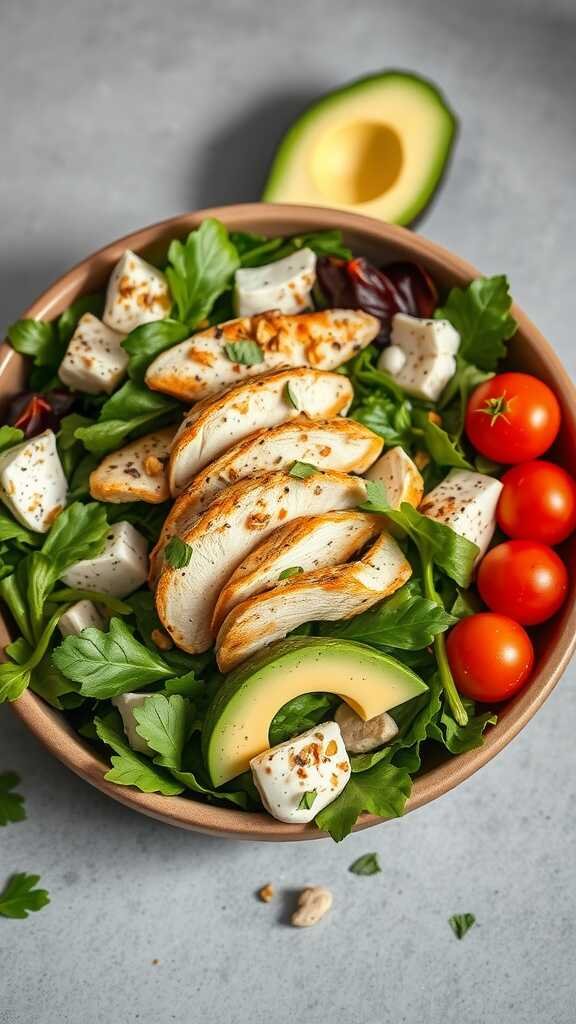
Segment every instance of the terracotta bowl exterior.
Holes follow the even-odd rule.
[[[205,210],[172,218],[129,235],[96,252],[59,279],[30,306],[23,316],[54,319],[80,295],[100,289],[125,248],[161,258],[170,239],[184,236],[207,216],[219,217],[231,230],[246,230],[269,235],[298,234],[317,229],[340,228],[349,247],[381,264],[392,259],[417,260],[426,267],[441,288],[466,284],[480,273],[460,258],[408,230],[357,215],[321,208],[275,204],[247,204]],[[108,765],[70,728],[61,715],[28,690],[11,708],[51,753],[89,783],[126,806],[174,826],[237,839],[272,841],[312,840],[324,835],[312,826],[282,824],[262,813],[251,813],[198,803],[194,799],[141,793],[135,789],[113,785],[104,779]],[[517,697],[500,708],[498,723],[488,731],[483,747],[425,770],[415,781],[407,809],[412,811],[445,793],[472,775],[512,740],[545,701],[565,669],[576,645],[576,599],[575,572],[571,572],[570,596],[560,614],[536,634],[537,666],[530,683]],[[530,372],[552,386],[563,408],[563,428],[554,454],[573,473],[576,469],[576,390],[548,342],[517,306],[514,310],[520,328],[510,347],[509,366]],[[25,385],[25,360],[4,344],[0,349],[0,405]],[[355,828],[367,828],[382,820],[366,813]],[[576,562],[575,545],[570,545],[564,553],[572,567]],[[6,625],[0,618],[0,646],[9,641]]]

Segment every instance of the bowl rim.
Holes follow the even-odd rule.
[[[433,242],[402,227],[390,225],[360,214],[306,205],[271,203],[246,203],[204,209],[166,219],[126,235],[92,253],[54,281],[27,309],[23,316],[40,318],[53,316],[58,306],[79,294],[93,276],[110,268],[126,247],[141,251],[171,236],[180,237],[208,217],[216,217],[236,230],[249,229],[266,233],[277,221],[293,223],[286,231],[336,228],[365,236],[369,244],[398,246],[404,258],[424,258],[463,282],[474,279],[480,273],[473,265]],[[60,719],[60,714],[29,690],[11,705],[16,715],[50,752],[75,773],[118,802],[173,826],[225,837],[276,842],[320,839],[327,836],[312,825],[287,825],[264,814],[200,803],[190,797],[149,794],[108,782],[103,776],[109,767]],[[505,747],[529,721],[553,690],[576,648],[576,594],[572,596],[562,614],[562,631],[544,654],[528,687],[508,704],[497,725],[488,730],[482,747],[453,757],[416,778],[405,811],[411,811],[439,797],[470,777]],[[516,303],[512,310],[531,348],[537,348],[563,405],[576,430],[576,389],[555,351]],[[6,344],[0,350],[0,380],[11,361],[22,359]],[[371,814],[363,814],[355,825],[355,832],[386,820]]]

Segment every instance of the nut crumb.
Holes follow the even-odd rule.
[[[164,471],[164,465],[160,459],[153,455],[146,456],[144,463],[144,468],[146,473],[151,476],[154,477],[161,475]]]
[[[265,903],[271,902],[274,897],[275,891],[272,885],[269,883],[264,886],[258,891],[258,896],[261,901]]]
[[[154,644],[159,650],[166,651],[170,650],[174,646],[171,638],[163,630],[155,628],[151,634],[151,639]]]
[[[332,893],[326,888],[319,886],[305,888],[300,894],[297,909],[292,915],[291,924],[296,927],[310,927],[318,923],[332,907],[333,899]]]
[[[160,960],[156,958],[151,961],[152,965],[158,965],[160,961],[158,961]]]

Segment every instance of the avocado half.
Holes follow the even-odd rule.
[[[250,760],[269,748],[269,727],[276,713],[292,699],[305,693],[324,692],[340,695],[365,721],[426,691],[428,687],[415,673],[391,657],[358,642],[327,638],[306,638],[292,637],[274,644],[245,662],[228,676],[209,707],[203,729],[203,755],[213,785],[220,786],[248,769]]]
[[[397,71],[389,71],[367,77],[332,92],[311,106],[290,128],[277,150],[263,195],[265,201],[309,204],[333,207],[378,218],[390,223],[407,225],[423,210],[438,186],[454,142],[457,120],[439,90],[431,83],[413,74]]]

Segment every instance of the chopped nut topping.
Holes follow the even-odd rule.
[[[144,469],[147,474],[153,477],[160,475],[164,472],[164,466],[160,459],[153,455],[149,455],[144,462]]]
[[[291,918],[291,924],[296,927],[310,927],[319,922],[331,908],[333,901],[332,893],[327,888],[316,886],[307,888],[300,893],[297,910],[293,914]]]
[[[258,895],[259,899],[263,902],[267,903],[271,902],[275,895],[275,891],[272,884],[268,883],[259,890]]]

